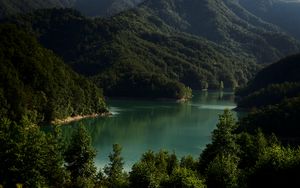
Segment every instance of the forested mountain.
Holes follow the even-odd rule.
[[[31,14],[17,16],[8,20],[25,26],[34,33],[45,47],[51,49],[60,56],[78,72],[92,78],[99,86],[104,87],[105,94],[111,96],[152,97],[170,97],[181,98],[188,95],[189,91],[185,86],[195,89],[214,89],[222,87],[233,88],[245,84],[257,70],[257,63],[271,63],[286,55],[298,52],[300,48],[299,43],[294,39],[284,34],[275,26],[262,21],[245,10],[236,1],[222,0],[190,0],[186,1],[174,0],[147,0],[134,9],[124,12],[112,17],[92,19],[86,18],[79,13],[70,9],[39,10]]]
[[[298,96],[300,93],[300,54],[296,54],[285,58],[265,68],[258,73],[252,81],[250,81],[247,87],[241,89],[236,93],[243,98],[237,103],[241,107],[257,107],[280,103],[284,99]]]
[[[225,46],[235,53],[239,54],[244,53],[255,58],[258,63],[270,63],[277,60],[285,54],[289,54],[294,52],[298,52],[299,48],[299,44],[292,38],[280,32],[280,29],[273,25],[264,22],[251,14],[243,8],[236,2],[231,0],[188,0],[184,1],[178,0],[166,0],[162,1],[158,0],[147,0],[140,8],[151,14],[152,17],[154,15],[168,25],[178,30],[190,33],[196,35]]]
[[[0,18],[13,14],[30,12],[37,9],[41,9],[58,7],[65,8],[74,8],[78,10],[84,15],[93,17],[98,16],[111,16],[134,7],[143,2],[146,4],[151,4],[155,7],[159,8],[176,8],[175,15],[172,9],[166,14],[160,12],[161,16],[166,16],[177,23],[180,28],[188,29],[192,27],[192,32],[199,33],[199,28],[204,29],[203,26],[198,18],[201,14],[206,14],[210,17],[203,17],[202,21],[207,21],[204,18],[214,19],[213,14],[220,14],[214,11],[222,11],[222,15],[218,17],[218,20],[222,29],[224,29],[224,21],[222,24],[222,19],[226,18],[227,21],[233,18],[235,22],[241,22],[237,19],[232,17],[232,13],[252,24],[255,23],[262,26],[271,27],[271,26],[254,17],[256,16],[267,22],[271,23],[280,27],[287,32],[300,40],[300,27],[299,21],[300,15],[299,11],[300,5],[300,1],[270,0],[213,0],[215,1],[201,0],[195,2],[208,9],[204,9],[196,6],[192,0],[172,2],[172,6],[164,6],[169,2],[165,0],[156,2],[151,0],[0,0]],[[193,8],[191,14],[196,13],[198,14],[191,16],[187,15],[187,19],[192,19],[190,22],[181,17],[186,14],[183,9],[189,6]],[[205,34],[210,34],[214,35],[217,34],[208,32]],[[230,28],[239,30],[243,28],[233,28]],[[214,9],[209,7],[214,4]],[[201,35],[206,33],[200,31]],[[174,18],[170,18],[173,16],[168,13],[173,14]],[[245,27],[248,24],[243,23]],[[253,15],[249,14],[250,11]],[[226,27],[229,29],[228,24]]]
[[[183,85],[177,82],[179,81],[195,89],[200,89],[208,86],[210,88],[219,88],[221,80],[229,88],[246,82],[256,68],[254,62],[242,56],[231,56],[226,48],[218,45],[207,40],[184,33],[180,33],[166,25],[161,21],[154,23],[148,21],[150,15],[133,11],[127,12],[111,19],[99,19],[93,20],[85,18],[78,13],[72,10],[47,10],[45,11],[40,11],[22,18],[17,18],[19,24],[30,25],[38,36],[42,44],[46,47],[52,49],[58,54],[77,71],[86,75],[91,76],[104,87],[105,93],[110,95],[137,96],[147,95],[151,97],[160,96],[164,97],[169,96],[175,96],[182,97],[184,92]],[[160,23],[163,24],[159,27],[155,25]],[[142,17],[136,14],[146,15]]]
[[[72,10],[42,10],[23,16],[18,16],[10,20],[24,26],[33,31],[45,47],[51,49],[60,56],[78,72],[90,77],[100,86],[104,87],[105,94],[110,96],[153,97],[173,97],[180,98],[188,94],[185,84],[193,89],[215,89],[223,86],[230,88],[245,84],[257,70],[257,63],[270,63],[288,54],[299,52],[299,43],[294,39],[284,34],[277,28],[258,19],[243,9],[236,2],[216,0],[211,1],[205,0],[200,1],[192,0],[187,1],[169,0],[162,1],[148,0],[141,4],[136,8],[119,14],[110,18],[89,19],[82,16],[77,12]]]
[[[300,40],[300,1],[294,0],[288,1],[290,0],[239,0],[240,4],[250,12],[268,22],[278,25],[288,33],[289,33]]]
[[[50,51],[44,48],[37,42],[35,38],[29,35],[15,26],[11,25],[1,24],[0,29],[0,114],[1,118],[6,117],[16,121],[22,120],[23,116],[27,116],[32,121],[37,123],[65,118],[69,116],[90,114],[95,113],[102,113],[107,111],[101,91],[96,86],[86,79],[72,71],[64,62]]]
[[[241,127],[240,125],[241,130],[254,133],[257,128],[261,128],[263,132],[270,134],[274,133],[284,141],[290,144],[299,144],[300,142],[299,129],[300,131],[298,120],[299,122],[300,102],[300,54],[290,56],[283,59],[278,62],[271,65],[260,71],[248,85],[248,86],[238,91],[237,94],[240,98],[238,102],[238,106],[244,108],[254,108],[249,115],[240,121]]]

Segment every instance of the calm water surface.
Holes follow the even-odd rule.
[[[227,92],[195,92],[192,100],[186,103],[178,103],[173,101],[163,100],[158,101],[144,100],[107,100],[110,110],[114,114],[110,117],[91,119],[86,119],[78,122],[63,126],[63,133],[67,139],[72,133],[73,128],[77,126],[80,122],[85,124],[92,138],[92,142],[97,151],[97,156],[95,160],[97,167],[101,168],[108,163],[108,156],[112,149],[112,145],[115,143],[121,144],[123,148],[122,155],[125,162],[125,169],[129,170],[132,165],[139,160],[142,154],[149,150],[159,151],[161,149],[176,153],[180,157],[187,155],[198,157],[201,152],[211,140],[211,132],[216,126],[218,119],[218,115],[222,113],[225,108],[231,109],[235,108],[234,97],[233,93]]]

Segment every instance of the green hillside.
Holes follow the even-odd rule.
[[[220,87],[220,83],[222,80],[226,88],[230,88],[244,84],[247,80],[256,71],[257,67],[254,62],[245,55],[237,56],[231,55],[228,49],[202,38],[179,32],[166,25],[160,20],[151,20],[151,15],[133,11],[127,12],[111,19],[99,19],[93,20],[85,18],[74,10],[43,10],[22,18],[17,18],[19,24],[28,25],[32,27],[42,44],[59,55],[78,72],[91,77],[100,85],[104,87],[105,94],[116,95],[128,95],[124,92],[130,92],[128,96],[143,96],[146,92],[145,88],[151,88],[155,93],[156,87],[165,88],[158,86],[167,82],[180,84],[180,82],[194,89],[199,89],[206,88],[215,89]],[[159,23],[163,24],[158,27]]]
[[[247,108],[252,107],[256,107],[265,106],[278,103],[286,98],[291,98],[300,95],[300,74],[299,76],[300,68],[300,54],[290,56],[283,59],[278,62],[271,65],[260,71],[250,83],[244,88],[240,89],[237,93],[242,99],[238,102],[238,106]]]
[[[69,116],[106,112],[105,103],[101,91],[93,84],[86,79],[70,70],[63,62],[63,61],[50,51],[44,48],[32,37],[15,26],[2,24],[0,28],[0,111],[1,117],[6,117],[16,121],[27,115],[33,122],[42,122],[65,118]]]
[[[263,22],[232,1],[208,0],[197,1],[193,0],[188,1],[170,0],[161,1],[149,0],[141,4],[136,8],[116,15],[110,18],[104,18],[90,19],[73,10],[67,9],[39,10],[31,14],[10,18],[9,20],[25,27],[34,33],[42,44],[63,58],[67,64],[71,65],[75,71],[91,78],[99,86],[104,87],[104,94],[110,96],[121,96],[158,98],[162,97],[181,98],[188,96],[189,90],[186,86],[195,89],[204,89],[235,88],[243,85],[255,74],[259,67],[256,63],[270,63],[282,57],[299,51],[299,43],[294,39],[286,35],[273,25]]]
[[[295,144],[299,144],[300,140],[299,129],[300,131],[298,120],[299,120],[300,82],[300,77],[299,73],[300,69],[300,54],[287,57],[261,70],[249,84],[244,88],[238,91],[237,94],[239,96],[238,105],[239,108],[243,108],[252,109],[248,115],[240,121],[240,130],[253,133],[260,127],[264,133],[269,134],[275,133],[284,143]]]
[[[261,20],[248,12],[235,1],[229,0],[190,0],[186,1],[176,0],[166,0],[162,1],[158,0],[147,0],[140,8],[156,16],[175,29],[203,37],[218,44],[223,45],[228,48],[234,53],[238,54],[245,53],[250,56],[255,58],[258,63],[270,63],[280,59],[279,58],[299,51],[299,44],[296,40],[281,32],[279,28]]]

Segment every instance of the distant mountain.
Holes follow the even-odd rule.
[[[139,3],[143,1],[144,0],[75,0],[72,7],[78,10],[85,15],[94,17],[97,16],[109,16],[114,15],[120,12],[134,7]]]
[[[264,20],[279,26],[287,32],[300,40],[300,1],[296,0],[239,0],[240,4],[250,12]]]
[[[280,57],[284,57],[285,55],[295,53],[299,51],[299,44],[296,40],[281,32],[280,28],[259,19],[241,7],[237,1],[229,0],[163,0],[149,0],[144,2],[139,8],[158,18],[168,25],[178,30],[202,37],[204,37],[213,42],[223,45],[237,53],[246,53],[251,56],[255,56],[257,63],[270,63],[280,59]]]
[[[57,119],[61,119],[70,116],[83,115],[106,112],[105,104],[101,90],[89,81],[81,76],[77,74],[64,64],[64,62],[50,51],[44,48],[37,42],[35,38],[13,25],[0,24],[0,117],[6,117],[18,122],[23,116],[27,116],[31,120],[38,123],[43,122],[48,122]]]
[[[127,9],[132,8],[143,0],[0,0],[0,19],[6,16],[15,14],[20,13],[26,13],[31,12],[38,9],[59,8],[74,8],[78,10],[85,15],[94,17],[97,16],[110,16],[118,13]]]
[[[21,13],[25,13],[30,12],[34,10],[47,8],[51,8],[58,7],[56,8],[63,7],[71,7],[73,3],[74,0],[0,0],[0,18],[2,18],[6,16]]]
[[[283,33],[278,27],[263,21],[247,11],[235,1],[229,0],[163,0],[147,0],[135,8],[108,18],[102,18],[92,19],[86,18],[76,11],[68,9],[40,10],[35,13],[8,19],[12,22],[22,25],[34,33],[42,44],[59,55],[78,72],[92,78],[98,86],[103,87],[106,95],[113,96],[148,97],[164,97],[181,98],[187,95],[188,90],[185,86],[195,89],[203,89],[234,88],[246,83],[258,69],[257,64],[274,62],[287,55],[299,52],[300,46],[295,39]]]

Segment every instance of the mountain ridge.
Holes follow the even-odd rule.
[[[246,9],[250,12],[264,20],[270,23],[277,25],[282,28],[286,32],[300,40],[300,1],[296,1],[270,0],[257,0],[253,1],[245,0],[239,0],[239,3]]]
[[[289,56],[282,59],[281,60],[266,67],[257,73],[253,80],[251,80],[245,88],[241,88],[236,94],[241,98],[238,102],[238,106],[243,108],[264,107],[262,106],[273,105],[289,98],[298,97],[300,94],[300,78],[299,74],[300,68],[300,54],[294,54],[296,55]]]
[[[7,16],[16,14],[21,13],[26,13],[31,12],[38,9],[61,8],[74,8],[80,11],[84,15],[93,17],[102,16],[106,17],[111,16],[125,10],[132,8],[141,2],[143,0],[0,0],[0,18],[3,18]]]
[[[295,53],[299,51],[299,42],[280,31],[280,28],[262,21],[258,18],[246,11],[234,1],[228,0],[200,0],[202,1],[192,0],[183,1],[177,0],[167,0],[163,1],[155,0],[146,0],[139,8],[148,10],[171,26],[181,31],[206,38],[214,42],[228,46],[232,49],[237,48],[235,49],[243,48],[256,55],[257,61],[262,63],[270,63],[279,59],[285,55],[279,51],[283,51],[286,49],[284,48],[277,50],[283,44],[293,43],[298,46],[295,48],[291,45],[287,51],[291,50]],[[244,16],[253,21],[256,25],[249,24],[244,18]],[[243,11],[243,18],[237,16]],[[268,47],[270,44],[276,49]],[[258,47],[259,49],[252,52],[251,49],[257,49]],[[275,44],[279,38],[278,44]],[[244,33],[248,31],[248,35]],[[255,44],[251,43],[255,40]],[[276,57],[272,59],[271,56]],[[270,56],[268,58],[266,54]]]
[[[299,42],[283,33],[279,28],[260,20],[236,4],[236,1],[204,0],[199,1],[193,0],[182,1],[178,0],[147,0],[134,9],[129,10],[108,18],[97,18],[93,19],[82,16],[79,12],[69,9],[39,10],[30,14],[16,16],[8,20],[24,26],[35,34],[41,43],[47,48],[52,50],[64,59],[66,63],[72,66],[74,70],[91,78],[99,86],[104,87],[105,94],[138,97],[145,95],[161,97],[162,93],[168,93],[168,96],[184,96],[186,92],[184,85],[194,89],[217,89],[224,85],[227,88],[234,88],[246,83],[258,69],[259,65],[254,63],[271,63],[284,56],[298,52],[300,48]],[[170,88],[169,92],[163,92],[164,88]]]
[[[39,34],[40,41],[48,48],[52,49],[70,63],[80,64],[78,71],[82,68],[91,63],[97,66],[99,71],[105,71],[105,67],[113,65],[120,53],[125,57],[130,55],[130,57],[119,59],[119,61],[123,61],[129,58],[138,57],[142,54],[142,58],[134,59],[141,66],[147,66],[149,70],[153,70],[161,72],[163,70],[169,72],[167,75],[173,77],[182,77],[181,79],[193,81],[198,83],[198,90],[203,86],[198,82],[209,82],[213,88],[218,88],[219,81],[215,80],[221,75],[221,77],[230,77],[227,71],[232,72],[238,76],[242,80],[248,78],[251,71],[246,71],[243,73],[234,73],[236,71],[246,70],[246,60],[243,66],[238,65],[237,59],[232,58],[228,49],[213,43],[205,39],[185,33],[178,32],[166,25],[162,26],[157,27],[157,20],[153,20],[149,24],[148,19],[138,15],[146,15],[139,12],[133,11],[122,13],[117,17],[113,17],[109,19],[100,19],[92,20],[79,16],[78,12],[71,10],[47,10],[36,12],[38,19],[31,17],[25,18],[24,25],[32,24],[33,30],[45,32]],[[85,41],[77,37],[76,41],[81,41],[81,45],[98,44],[85,52],[81,50],[77,51],[77,44],[73,42],[72,36],[80,36],[92,41]],[[95,52],[106,48],[110,49],[114,53],[107,56],[103,53]],[[229,83],[229,79],[225,79],[227,87],[233,87],[235,83]],[[229,71],[223,66],[235,66],[237,67]],[[130,51],[124,54],[119,48],[124,48]],[[189,79],[184,77],[194,75],[199,78]],[[44,20],[52,20],[52,22],[47,22],[49,25],[45,27]],[[57,25],[54,32],[51,28],[51,25]],[[141,18],[134,22],[132,22],[132,18]],[[87,56],[79,58],[75,54]],[[81,61],[86,58],[90,63]],[[72,28],[66,32],[65,27]],[[25,23],[29,20],[33,20],[32,23]],[[174,59],[178,64],[174,63],[170,64]],[[154,48],[161,49],[160,53]],[[96,41],[92,36],[99,38]],[[148,61],[148,63],[144,64],[143,60]],[[87,30],[78,28],[91,28]],[[72,29],[77,26],[77,30]],[[212,72],[216,72],[214,77]],[[247,56],[240,58],[241,60]],[[240,82],[245,83],[245,80]],[[186,56],[188,53],[190,57]],[[194,73],[187,73],[190,71]],[[186,67],[184,70],[183,65]],[[43,26],[43,28],[38,27]],[[95,68],[90,69],[95,70]]]

